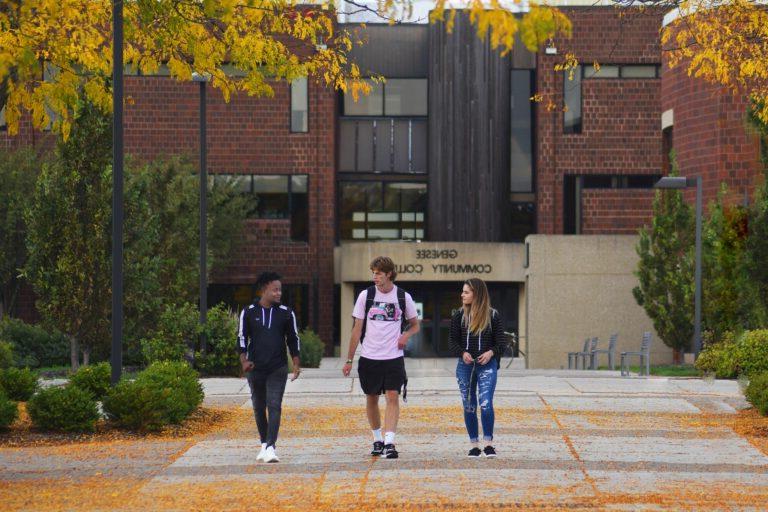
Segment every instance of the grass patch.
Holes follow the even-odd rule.
[[[693,365],[652,365],[650,368],[650,373],[652,376],[673,377],[698,377],[702,375]],[[637,373],[644,372],[645,368],[638,365],[633,365],[629,366],[630,372]],[[609,367],[600,365],[599,370],[609,370]]]

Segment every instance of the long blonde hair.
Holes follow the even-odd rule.
[[[484,331],[490,323],[492,310],[488,291],[485,282],[478,278],[470,278],[463,283],[469,287],[473,293],[473,300],[471,305],[463,305],[462,325],[466,326],[469,332],[473,334],[478,335]]]

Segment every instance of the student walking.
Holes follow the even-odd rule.
[[[277,441],[281,417],[281,407],[288,373],[286,345],[292,358],[294,381],[300,374],[300,343],[295,314],[290,308],[281,304],[281,287],[280,276],[273,272],[264,272],[258,277],[256,285],[259,301],[242,310],[240,315],[237,339],[237,346],[243,371],[246,375],[251,391],[251,398],[261,445],[257,460],[272,463],[279,462],[275,447]]]
[[[343,368],[343,374],[349,377],[358,343],[363,343],[358,364],[358,373],[362,389],[366,396],[366,411],[374,442],[371,455],[392,459],[398,458],[399,454],[395,447],[395,436],[399,415],[399,395],[402,391],[405,399],[407,382],[403,350],[411,336],[419,332],[419,323],[415,304],[410,294],[394,284],[397,275],[393,261],[387,257],[376,257],[370,265],[374,285],[359,294],[353,311],[354,323],[347,360]],[[382,394],[386,396],[386,405],[383,437],[378,397]]]
[[[500,314],[492,308],[486,284],[480,278],[471,278],[464,283],[461,295],[462,306],[452,316],[449,338],[451,350],[458,356],[456,375],[464,409],[464,421],[471,445],[468,457],[497,457],[493,444],[494,415],[493,402],[500,357],[504,349],[505,341]],[[477,412],[478,402],[480,407],[480,418],[483,430],[483,440],[484,448],[480,450]]]

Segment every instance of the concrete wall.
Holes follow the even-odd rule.
[[[632,296],[632,289],[638,282],[633,274],[638,258],[635,251],[636,236],[559,236],[532,235],[525,240],[529,245],[529,263],[526,281],[527,317],[524,346],[527,350],[529,368],[554,368],[567,367],[567,352],[580,350],[586,337],[598,336],[606,349],[609,335],[618,332],[617,361],[619,352],[639,349],[643,331],[650,331],[654,334],[651,350],[651,364],[672,363],[672,350],[662,343],[653,329],[652,322]],[[603,357],[600,364],[607,364]]]

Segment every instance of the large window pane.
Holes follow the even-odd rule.
[[[384,114],[388,116],[403,116],[407,115],[416,116],[426,116],[428,112],[428,96],[427,79],[387,79],[384,87],[385,99],[385,105]]]
[[[356,127],[357,121],[351,120],[341,120],[340,125],[339,146],[340,150],[339,161],[339,170],[342,172],[353,172],[356,170],[355,159],[355,148],[357,143],[356,134]]]
[[[371,91],[368,95],[360,94],[357,102],[355,102],[352,93],[348,92],[344,94],[344,115],[353,116],[381,116],[384,112],[383,97],[384,93],[382,84],[378,84],[368,79],[368,82],[371,87]]]
[[[582,116],[581,109],[582,105],[581,92],[581,66],[577,66],[573,71],[573,76],[570,80],[569,71],[564,71],[564,105],[565,109],[564,116],[564,133],[581,133],[582,127]]]
[[[295,240],[308,241],[308,175],[296,175],[291,177],[291,239]]]
[[[615,65],[602,65],[596,71],[594,66],[584,66],[583,70],[583,74],[584,78],[590,79],[595,78],[619,78],[619,66]]]
[[[533,192],[532,129],[531,80],[532,71],[528,70],[512,70],[511,75],[511,175],[510,187],[512,192]]]
[[[306,76],[295,80],[291,84],[291,132],[308,132],[308,84]]]
[[[416,173],[427,173],[427,120],[412,120],[411,127],[411,141],[410,150],[412,167],[409,172]]]
[[[424,239],[427,185],[423,183],[369,182],[343,182],[341,186],[341,204],[340,233],[342,239]]]
[[[393,127],[391,119],[379,119],[375,121],[375,172],[392,172],[392,145]]]
[[[288,176],[280,175],[253,175],[253,191],[258,203],[259,218],[288,218],[290,214],[288,190]]]
[[[655,78],[657,75],[657,65],[628,65],[622,66],[621,75],[624,78]]]
[[[374,169],[374,157],[373,153],[374,147],[374,125],[372,121],[362,120],[357,122],[357,171],[364,172],[372,172]]]

